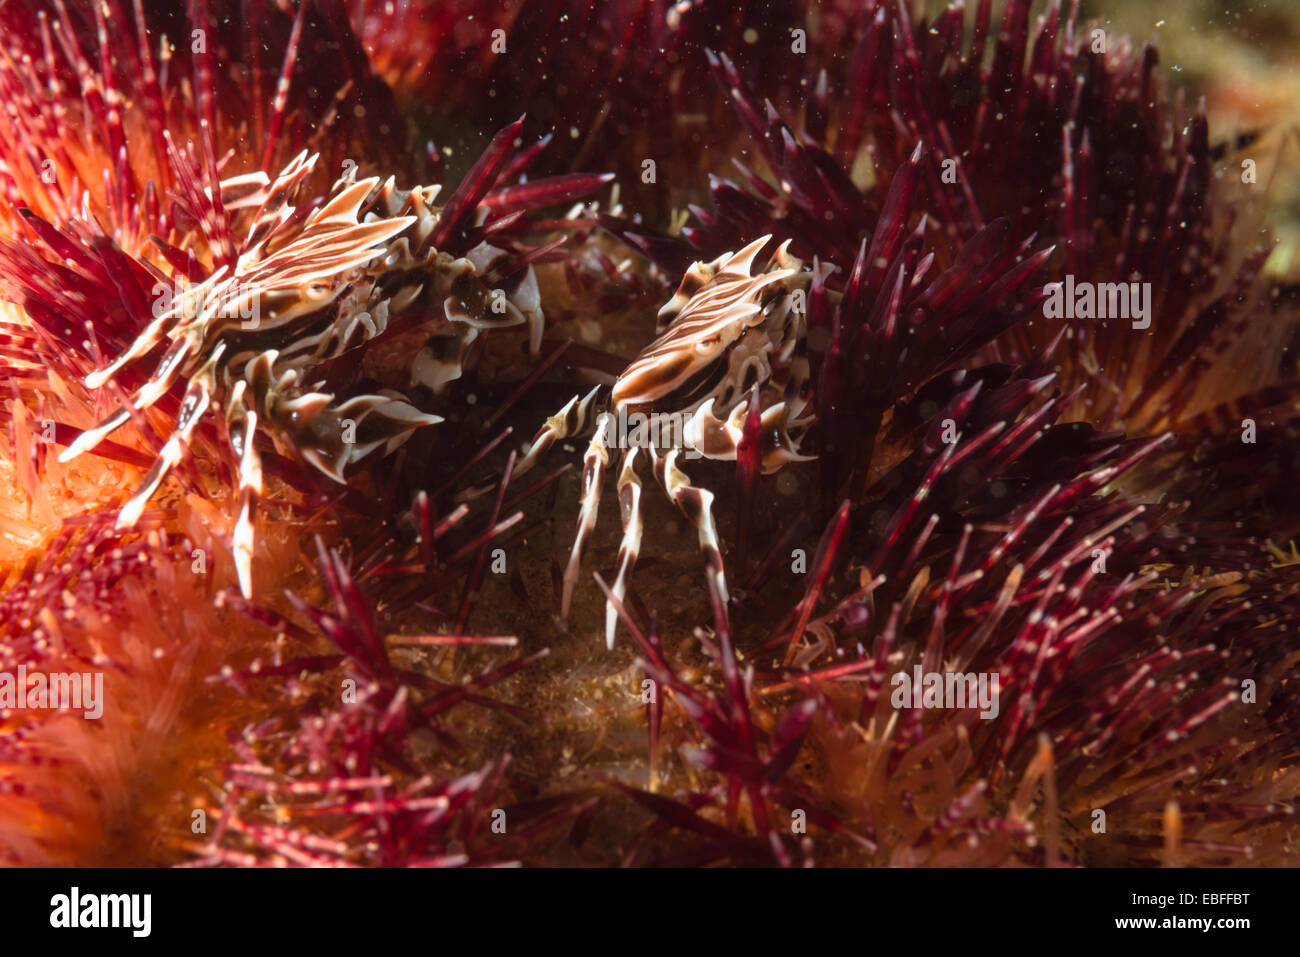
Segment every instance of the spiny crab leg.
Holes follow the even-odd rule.
[[[256,411],[247,407],[244,398],[247,382],[239,379],[233,388],[228,419],[228,428],[231,445],[239,461],[239,509],[232,539],[232,551],[241,592],[247,599],[252,597],[252,577],[251,572],[254,537],[253,513],[263,489],[263,479],[261,459],[254,442],[258,419]]]
[[[534,437],[527,451],[514,470],[512,477],[517,477],[530,469],[546,454],[556,441],[582,434],[590,418],[600,387],[596,386],[581,400],[577,394],[558,412],[546,420]]]
[[[530,470],[546,455],[556,442],[585,434],[601,387],[597,386],[584,396],[575,395],[556,413],[548,418],[535,435],[527,450],[517,463],[511,473],[512,480]],[[487,484],[463,491],[456,496],[458,501],[471,501],[496,488],[497,482]]]
[[[586,542],[594,528],[600,505],[604,475],[609,462],[609,452],[605,440],[606,423],[611,417],[609,412],[601,413],[596,422],[596,431],[585,453],[581,486],[581,507],[570,557],[563,579],[561,609],[561,619],[567,619],[572,596],[580,574],[582,553]]]
[[[180,369],[190,354],[191,344],[184,340],[179,340],[169,349],[159,367],[128,402],[130,407],[123,407],[92,428],[79,435],[58,457],[59,462],[67,462],[94,448],[107,437],[130,420],[132,411],[140,412],[152,407],[162,396],[166,394],[180,377]]]
[[[749,404],[748,394],[732,408],[726,419],[719,419],[714,412],[714,400],[710,399],[701,405],[687,422],[684,431],[686,445],[706,458],[722,461],[735,461],[744,432],[744,423]],[[760,451],[762,467],[764,473],[774,471],[791,462],[813,461],[816,457],[800,454],[796,443],[789,436],[790,415],[788,402],[780,402],[764,409],[761,414],[759,432],[762,442]]]
[[[59,463],[65,463],[95,447],[109,435],[131,420],[131,411],[126,408],[121,408],[94,427],[85,431],[63,450],[58,457]]]
[[[180,460],[183,448],[187,446],[194,431],[212,399],[210,377],[200,374],[191,381],[183,397],[178,419],[170,437],[159,452],[153,465],[140,486],[119,512],[115,528],[122,530],[135,525],[149,499]],[[205,366],[205,372],[216,366],[226,348],[220,343]]]
[[[713,495],[711,491],[692,485],[688,475],[676,466],[676,461],[680,453],[676,448],[655,462],[657,476],[668,496],[697,529],[701,553],[705,561],[707,573],[713,578],[724,607],[729,600],[721,551],[712,512]]]
[[[182,400],[181,411],[173,432],[158,454],[154,463],[139,487],[120,511],[116,523],[117,531],[133,527],[139,519],[147,502],[181,458],[183,448],[187,445],[200,419],[210,404],[211,398],[210,388],[205,380],[197,378],[191,381]]]
[[[618,482],[618,493],[623,531],[623,535],[618,554],[618,571],[610,592],[622,603],[626,593],[627,579],[637,560],[643,532],[643,522],[641,496],[642,486],[635,467],[638,447],[634,445],[625,453]],[[607,648],[613,649],[618,618],[613,602],[607,602],[605,632]]]
[[[183,323],[182,311],[174,307],[155,318],[133,341],[128,348],[105,367],[91,372],[84,380],[88,388],[96,389],[115,376],[122,368],[147,354]],[[203,283],[186,292],[185,303],[191,302],[193,298],[208,294],[226,277],[227,266],[218,267]]]

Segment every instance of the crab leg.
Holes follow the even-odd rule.
[[[168,351],[154,373],[129,401],[130,408],[123,407],[93,428],[81,434],[59,456],[59,462],[66,462],[93,448],[128,421],[132,411],[142,411],[151,407],[170,390],[180,376],[180,370],[190,353],[190,345],[182,340],[174,344]]]
[[[186,360],[190,358],[193,348],[193,343],[183,339],[177,341],[167,350],[156,369],[131,400],[136,408],[141,410],[152,407],[162,396],[168,393],[180,376]]]
[[[517,477],[530,469],[546,454],[556,441],[582,434],[590,417],[600,387],[596,386],[584,397],[574,396],[554,415],[549,417],[533,438],[528,449],[513,471],[512,478]]]
[[[152,467],[139,487],[119,512],[116,528],[120,530],[134,526],[142,513],[147,502],[173,468],[180,460],[183,448],[188,442],[203,414],[211,402],[211,393],[205,378],[200,376],[192,381],[183,398],[180,413],[174,431],[159,453]]]
[[[680,450],[674,449],[656,461],[657,475],[668,496],[698,530],[700,549],[705,561],[707,572],[712,577],[724,606],[729,600],[722,557],[712,511],[713,493],[705,489],[692,485],[688,475],[677,467],[676,462]]]
[[[634,445],[628,451],[623,459],[618,485],[618,492],[623,530],[623,535],[618,554],[618,571],[610,592],[621,602],[625,597],[628,577],[637,560],[642,537],[643,525],[641,498],[641,483],[635,469],[635,463],[638,447]],[[611,601],[606,603],[606,648],[613,649],[618,617]]]
[[[581,487],[581,509],[570,557],[563,579],[561,610],[561,619],[567,619],[572,596],[580,574],[582,551],[595,525],[600,503],[605,470],[609,462],[609,450],[606,444],[604,433],[607,421],[611,418],[609,413],[602,413],[596,421],[596,431],[585,454]]]
[[[125,424],[131,417],[131,412],[126,408],[121,408],[91,429],[84,432],[63,450],[58,457],[58,462],[65,463],[96,446],[110,434]]]
[[[243,400],[247,384],[241,380],[236,383],[232,393],[228,423],[231,444],[239,460],[239,511],[232,539],[232,551],[241,592],[246,599],[252,597],[251,569],[254,540],[253,514],[259,497],[263,489],[261,459],[254,442],[258,419],[256,411],[248,408]]]
[[[512,480],[533,468],[558,441],[585,434],[600,389],[597,385],[584,397],[574,396],[556,413],[548,418],[535,435],[524,455],[519,459],[511,473]],[[457,501],[471,501],[496,488],[496,481],[460,492],[457,496]]]
[[[170,437],[158,454],[155,462],[140,486],[119,512],[116,528],[120,530],[135,526],[148,500],[161,484],[169,472],[180,460],[183,448],[187,446],[194,431],[212,400],[212,372],[225,350],[223,343],[214,350],[210,359],[192,380],[183,397],[177,421]],[[72,446],[64,454],[74,452]]]
[[[104,368],[92,371],[84,380],[88,388],[96,389],[115,376],[123,367],[147,354],[161,342],[168,338],[184,317],[173,307],[155,319],[136,337],[125,351]],[[204,291],[215,285],[225,272],[226,267],[222,266],[198,288],[199,292],[194,294],[201,296]]]
[[[733,407],[726,419],[719,419],[714,413],[713,399],[706,401],[687,422],[684,432],[686,447],[700,456],[719,461],[735,461],[744,433],[744,424],[749,402],[749,398],[744,398]],[[771,472],[790,462],[812,461],[814,457],[799,454],[797,442],[789,435],[790,416],[787,402],[779,402],[763,410],[760,418],[761,456],[763,472]]]

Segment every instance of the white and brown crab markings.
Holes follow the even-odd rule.
[[[751,399],[756,392],[761,413],[760,448],[763,472],[771,472],[792,461],[805,461],[797,442],[812,422],[806,353],[806,301],[815,273],[780,245],[762,272],[751,275],[754,260],[773,237],[764,236],[736,253],[691,265],[672,299],[659,311],[658,334],[613,384],[608,409],[595,417],[595,433],[585,454],[577,529],[562,588],[561,615],[566,618],[580,573],[583,548],[596,523],[605,471],[610,466],[612,422],[624,415],[674,415],[683,418],[682,444],[702,457],[717,460],[736,460]],[[636,468],[639,453],[647,451],[660,486],[696,528],[706,567],[725,605],[728,598],[723,562],[712,511],[713,492],[694,485],[678,464],[681,448],[661,449],[649,443],[631,442],[622,455],[618,486],[623,532],[612,594],[621,601],[638,554],[643,531],[641,485]],[[600,387],[583,397],[575,396],[541,427],[515,472],[527,471],[558,440],[582,434],[589,428]],[[612,602],[606,602],[606,645],[612,649],[618,618]],[[823,278],[833,267],[820,266]]]
[[[270,437],[281,454],[296,457],[341,483],[346,467],[380,448],[391,454],[417,427],[442,420],[418,410],[392,389],[338,401],[309,378],[321,364],[356,349],[385,331],[391,316],[418,309],[431,315],[431,339],[412,364],[411,379],[438,392],[460,375],[463,355],[480,330],[528,323],[533,351],[540,343],[543,322],[535,276],[529,267],[498,293],[483,281],[503,251],[483,243],[459,259],[428,247],[441,210],[432,204],[439,187],[417,187],[407,192],[374,178],[357,181],[352,168],[334,184],[323,205],[304,218],[294,216],[293,200],[318,159],[303,152],[272,182],[261,172],[221,182],[223,208],[251,212],[234,269],[218,268],[200,284],[184,287],[116,360],[87,376],[86,385],[95,390],[164,343],[168,347],[145,383],[112,415],[77,438],[59,457],[63,462],[89,450],[183,381],[187,384],[175,426],[141,485],[119,512],[118,529],[133,527],[214,403],[223,414],[239,474],[238,512],[231,548],[242,593],[251,598],[255,508],[263,489],[262,465],[254,440],[259,430]]]

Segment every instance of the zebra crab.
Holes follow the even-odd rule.
[[[789,241],[780,245],[760,272],[751,273],[756,259],[773,238],[767,234],[739,251],[690,266],[673,297],[659,310],[656,337],[619,375],[604,403],[601,386],[571,400],[539,429],[513,474],[528,471],[557,441],[594,432],[584,456],[577,529],[562,585],[561,617],[567,619],[586,543],[596,524],[605,476],[616,448],[621,449],[617,485],[623,532],[611,594],[621,602],[639,553],[643,533],[642,486],[637,467],[643,452],[664,492],[696,529],[706,569],[725,605],[729,595],[712,508],[714,493],[693,484],[679,464],[684,448],[688,459],[736,460],[750,403],[756,396],[761,415],[759,434],[762,471],[769,474],[790,462],[810,460],[799,452],[799,441],[813,421],[806,350],[806,301],[816,275],[823,279],[835,268],[827,264],[807,266],[788,252]],[[606,646],[612,648],[618,619],[613,601],[606,601]],[[672,441],[662,444],[661,430],[644,424],[667,420]],[[642,422],[630,432],[626,424],[639,418]]]
[[[272,181],[261,171],[221,182],[222,209],[252,211],[233,269],[220,266],[205,279],[155,301],[154,318],[123,353],[84,380],[96,390],[164,344],[168,346],[145,382],[113,414],[75,439],[58,458],[64,462],[86,452],[166,395],[178,381],[187,383],[175,425],[147,475],[119,512],[118,529],[134,527],[150,498],[180,460],[200,421],[215,406],[224,416],[239,475],[238,513],[231,542],[241,593],[251,598],[255,508],[264,488],[262,462],[254,440],[261,430],[283,455],[296,457],[340,483],[347,467],[381,448],[386,456],[404,443],[415,428],[443,420],[418,410],[393,389],[339,400],[312,377],[322,364],[356,350],[385,331],[391,316],[420,309],[446,317],[412,365],[412,380],[439,393],[460,374],[465,352],[481,330],[528,324],[532,351],[539,347],[544,320],[531,265],[507,282],[488,286],[493,265],[506,253],[483,242],[459,258],[431,247],[441,208],[432,205],[438,186],[399,191],[392,180],[357,179],[354,166],[335,182],[322,206],[302,219],[291,205],[318,158],[302,152]]]

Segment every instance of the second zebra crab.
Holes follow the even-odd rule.
[[[251,598],[255,507],[263,489],[263,468],[254,436],[263,431],[282,455],[297,458],[341,483],[346,467],[380,449],[391,454],[418,427],[443,420],[418,410],[394,389],[340,400],[324,391],[316,370],[384,333],[392,316],[416,311],[429,314],[432,338],[412,363],[411,379],[438,394],[459,375],[466,352],[481,330],[527,324],[533,353],[539,348],[544,320],[532,266],[516,273],[509,283],[491,283],[493,268],[506,252],[483,242],[458,258],[432,247],[443,209],[432,204],[439,187],[396,190],[393,179],[356,179],[354,166],[334,184],[322,206],[302,218],[291,205],[318,159],[303,152],[272,181],[262,172],[221,181],[221,208],[249,215],[232,269],[221,264],[200,283],[183,286],[117,359],[86,377],[86,386],[96,390],[164,344],[166,349],[146,380],[113,414],[75,439],[59,457],[65,462],[89,450],[165,396],[179,382],[187,383],[175,425],[142,483],[118,513],[117,528],[134,527],[149,500],[181,458],[199,423],[214,404],[224,418],[239,476],[239,504],[231,548],[241,592]]]
[[[758,437],[762,471],[769,474],[790,462],[810,459],[799,452],[799,441],[813,421],[806,350],[806,299],[817,275],[823,280],[835,268],[826,263],[809,267],[788,253],[789,242],[780,245],[760,272],[751,274],[756,258],[773,237],[768,235],[710,262],[695,262],[687,271],[675,295],[659,310],[656,338],[640,352],[613,384],[606,403],[600,403],[601,387],[571,399],[558,413],[546,420],[513,472],[515,476],[528,470],[558,441],[595,431],[584,456],[580,508],[574,541],[562,584],[561,617],[566,618],[580,573],[583,548],[596,523],[604,481],[615,448],[622,448],[617,485],[623,532],[611,594],[621,602],[639,553],[643,529],[641,480],[636,469],[643,452],[664,492],[696,529],[708,576],[725,606],[728,591],[712,508],[714,493],[693,484],[679,464],[684,446],[688,458],[736,460],[752,398],[756,396],[761,415]],[[616,426],[639,413],[643,417],[669,417],[682,423],[671,448],[659,448],[645,430],[624,436]],[[612,649],[618,620],[613,601],[606,602],[605,633],[607,647]]]

